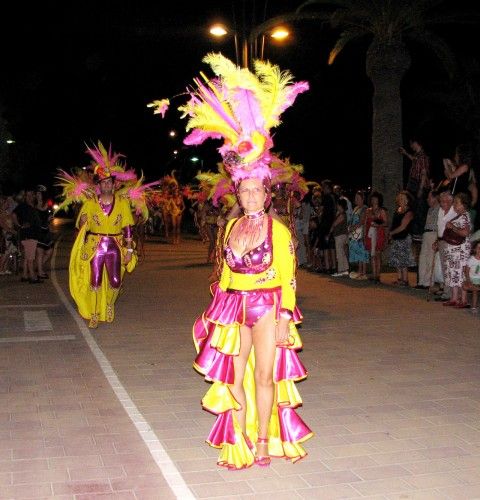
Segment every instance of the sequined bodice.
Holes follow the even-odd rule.
[[[271,264],[272,260],[272,219],[269,218],[266,238],[263,243],[253,249],[242,256],[236,256],[227,242],[224,252],[224,256],[227,264],[232,271],[236,273],[251,274],[256,274],[261,273],[267,270]]]

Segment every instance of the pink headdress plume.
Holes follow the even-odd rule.
[[[284,185],[287,190],[292,193],[296,193],[301,200],[308,191],[308,185],[302,175],[304,169],[302,164],[292,164],[289,158],[283,159],[276,155],[273,156],[271,165],[272,171],[272,185]]]
[[[214,206],[218,207],[221,204],[233,205],[235,203],[234,186],[232,181],[221,162],[218,166],[218,173],[209,172],[199,172],[196,177],[200,182],[200,185],[203,186],[203,190],[207,193],[207,199],[211,199]]]
[[[147,184],[143,184],[144,179],[143,172],[139,179],[132,185],[128,185],[119,191],[119,195],[129,199],[131,205],[137,215],[141,215],[144,220],[148,220],[149,215],[148,206],[148,194],[154,186],[158,186],[161,182],[159,180]]]
[[[125,174],[125,167],[118,161],[125,156],[117,152],[113,154],[111,144],[109,147],[108,152],[100,141],[98,141],[98,145],[91,147],[87,146],[86,153],[91,156],[93,163],[93,170],[97,180],[102,180],[111,177],[115,177],[119,174]],[[135,174],[133,178],[136,178]]]
[[[226,170],[234,182],[247,178],[258,178],[263,179],[271,177],[270,165],[272,158],[270,151],[274,144],[269,129],[280,125],[280,114],[294,103],[296,96],[308,89],[308,82],[291,83],[293,78],[288,71],[282,71],[275,65],[261,61],[254,61],[254,72],[238,67],[221,54],[210,53],[202,60],[210,66],[216,76],[210,79],[201,72],[201,78],[194,78],[195,88],[186,89],[191,98],[186,104],[178,108],[188,120],[186,129],[189,133],[183,142],[188,145],[199,145],[207,139],[224,139],[219,149]]]

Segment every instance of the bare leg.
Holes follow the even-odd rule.
[[[45,253],[44,249],[37,246],[36,253],[36,259],[37,273],[40,275],[44,275],[45,273],[43,268],[43,264],[45,255]]]
[[[234,369],[235,377],[233,386],[230,386],[230,390],[234,397],[241,406],[241,408],[236,412],[236,416],[244,434],[246,435],[246,398],[243,383],[246,366],[251,349],[252,343],[252,332],[250,328],[246,326],[240,326],[240,333],[241,338],[240,347],[240,351],[238,356],[234,356]]]
[[[174,216],[174,241],[175,245],[180,243],[180,239],[181,225],[182,216],[181,214],[177,216]]]
[[[408,268],[401,268],[401,280],[408,284]]]
[[[255,354],[255,369],[256,401],[258,417],[258,434],[259,438],[268,438],[268,427],[272,410],[274,396],[273,373],[273,368],[276,350],[275,333],[275,312],[273,306],[270,311],[260,318],[256,324],[252,327],[252,335]],[[268,456],[268,443],[257,443],[257,454],[260,456]]]
[[[34,260],[27,260],[26,262],[26,266],[27,274],[26,276],[24,271],[24,277],[27,277],[32,280],[35,280],[37,277],[34,270]]]
[[[42,264],[42,268],[46,267],[45,266],[49,261],[50,260],[53,253],[53,247],[50,247],[50,248],[44,251],[44,256]]]

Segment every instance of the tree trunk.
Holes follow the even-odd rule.
[[[410,65],[410,58],[402,41],[398,40],[387,43],[379,43],[374,40],[367,51],[366,72],[373,84],[372,153],[372,189],[381,192],[384,197],[384,205],[389,210],[390,218],[393,212],[396,193],[403,188],[403,159],[398,150],[402,145],[402,111],[400,87],[403,76]]]

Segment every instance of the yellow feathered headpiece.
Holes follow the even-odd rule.
[[[223,144],[219,149],[224,165],[234,182],[248,177],[271,178],[270,166],[271,158],[269,151],[273,145],[270,129],[279,125],[281,113],[295,102],[296,96],[309,88],[307,82],[292,83],[293,77],[288,71],[281,71],[278,66],[265,61],[254,61],[254,73],[245,68],[240,68],[219,53],[210,53],[202,61],[209,64],[217,77],[210,79],[201,72],[201,78],[194,78],[196,88],[187,90],[191,98],[185,105],[178,107],[185,117],[189,118],[186,129],[190,132],[183,142],[188,145],[199,145],[207,139],[223,139]],[[165,100],[152,102],[149,106],[159,109],[161,104],[163,114],[165,110]]]

